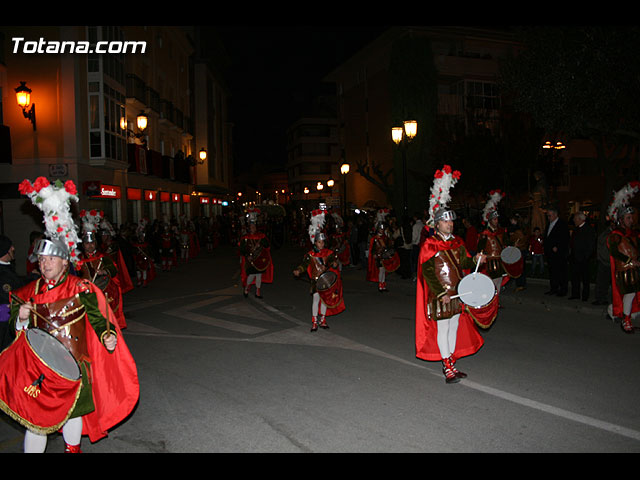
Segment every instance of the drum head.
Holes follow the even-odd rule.
[[[326,271],[318,277],[316,284],[316,288],[320,291],[326,290],[330,288],[334,285],[337,280],[337,274],[331,271]]]
[[[513,264],[518,262],[522,256],[521,251],[517,248],[512,246],[508,246],[503,249],[501,253],[501,258],[503,262],[509,264]]]
[[[460,300],[465,304],[473,308],[479,308],[488,305],[496,294],[496,289],[494,284],[490,277],[481,273],[473,273],[466,276],[459,282],[457,291],[460,296]]]
[[[33,350],[44,363],[57,373],[66,378],[76,380],[80,378],[81,374],[79,367],[73,356],[65,346],[53,336],[40,329],[33,328],[26,331],[27,339]]]

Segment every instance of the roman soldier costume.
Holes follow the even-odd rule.
[[[270,244],[268,239],[264,233],[257,230],[257,222],[260,211],[256,209],[252,209],[247,212],[246,218],[248,226],[248,231],[241,238],[239,244],[239,248],[241,271],[241,278],[243,289],[243,295],[247,297],[251,285],[255,284],[256,288],[255,295],[256,298],[262,298],[261,287],[263,283],[273,283],[274,269],[270,251]]]
[[[633,333],[632,316],[640,310],[640,245],[639,232],[633,228],[633,215],[635,211],[633,207],[629,205],[631,198],[640,190],[640,182],[631,182],[614,194],[614,199],[608,210],[609,218],[615,222],[615,226],[607,239],[607,244],[609,249],[612,284],[612,304],[609,308],[611,316],[621,319],[621,327],[627,333]]]
[[[483,224],[486,228],[480,232],[478,242],[477,251],[482,252],[486,255],[486,263],[482,271],[492,279],[496,287],[496,291],[499,293],[502,287],[508,282],[509,278],[508,274],[504,267],[501,256],[503,250],[507,245],[508,241],[508,237],[506,229],[498,224],[499,215],[498,208],[498,204],[505,195],[499,190],[494,190],[489,193],[489,198],[483,210]]]
[[[382,209],[377,212],[376,219],[375,234],[370,238],[366,280],[373,282],[378,282],[378,288],[379,292],[387,292],[386,278],[386,274],[396,271],[400,265],[399,253],[395,250],[393,240],[389,233],[386,218],[389,213],[388,209]]]
[[[131,244],[133,248],[133,254],[136,270],[137,286],[147,287],[149,282],[155,278],[155,266],[150,251],[150,247],[146,239],[146,229],[147,223],[146,218],[140,221],[136,230],[135,237],[131,239]]]
[[[89,281],[69,273],[68,262],[75,262],[79,255],[77,248],[79,240],[70,212],[70,200],[77,201],[75,185],[71,182],[51,184],[42,176],[32,185],[27,179],[20,184],[20,192],[28,196],[45,214],[46,236],[36,246],[34,253],[44,259],[59,257],[60,274],[55,278],[42,277],[13,292],[11,299],[11,324],[17,331],[16,340],[0,354],[0,408],[26,428],[25,451],[45,451],[47,434],[62,429],[67,452],[80,452],[80,436],[88,435],[92,443],[106,436],[109,430],[123,420],[131,413],[139,398],[139,386],[136,365],[116,323],[112,323],[114,314],[101,290]],[[78,379],[56,374],[57,369],[74,365],[78,372]],[[29,317],[20,319],[21,304],[30,304]],[[55,352],[61,352],[65,356],[50,356]],[[71,364],[62,360],[71,359]]]
[[[335,315],[345,310],[341,276],[338,266],[339,261],[335,253],[331,249],[324,247],[328,237],[322,230],[325,223],[325,210],[317,209],[311,212],[311,221],[308,231],[312,246],[310,251],[305,254],[302,262],[294,271],[294,275],[298,276],[306,272],[310,280],[310,293],[312,297],[312,319],[311,332],[317,331],[318,327],[326,329],[329,327],[326,321],[326,316]]]
[[[177,255],[175,249],[175,240],[168,222],[164,222],[160,236],[160,246],[159,251],[161,259],[162,269],[164,271],[170,271],[172,266],[175,266],[177,262]]]
[[[474,354],[481,348],[484,342],[477,330],[471,315],[456,296],[458,284],[468,271],[476,266],[465,247],[463,239],[453,234],[453,223],[448,231],[442,224],[456,219],[455,212],[447,207],[450,200],[449,190],[459,179],[461,173],[446,166],[436,172],[430,200],[430,220],[435,228],[435,233],[423,242],[419,255],[416,297],[416,324],[415,341],[417,358],[429,361],[442,361],[446,383],[454,383],[467,376],[456,368],[455,363],[457,359]]]
[[[116,233],[112,225],[106,218],[103,218],[99,225],[101,234],[100,250],[111,259],[116,266],[117,270],[117,276],[120,286],[122,294],[124,294],[134,289],[133,283],[121,250],[117,242],[115,241]]]
[[[336,254],[340,262],[340,267],[351,264],[351,255],[349,239],[349,232],[344,230],[344,222],[341,216],[337,212],[332,212],[331,216],[334,221],[334,231],[331,236],[331,248]]]
[[[118,323],[121,329],[127,328],[123,309],[122,294],[118,276],[118,270],[115,264],[109,256],[97,250],[97,227],[103,216],[102,212],[81,210],[80,214],[83,230],[82,242],[84,247],[77,262],[78,276],[90,281],[101,289],[115,315],[113,321]]]

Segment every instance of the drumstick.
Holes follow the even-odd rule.
[[[105,294],[106,303],[107,317],[106,315],[107,334],[108,335],[111,333],[110,330],[109,311],[110,309],[109,302],[109,295],[107,294]]]
[[[92,279],[92,283],[95,282],[95,279],[101,266],[103,259],[104,258],[100,258],[100,261],[95,271]]]
[[[461,293],[451,297],[449,298],[453,299],[458,298],[464,295],[467,295],[472,293],[474,292],[463,292],[465,293]]]
[[[57,326],[52,323],[46,318],[34,309],[31,309],[32,313],[34,314],[51,326],[55,327]],[[22,305],[28,303],[16,295],[10,292],[11,298],[12,298],[17,302]]]
[[[476,274],[479,268],[480,263],[479,259],[476,265],[476,268],[474,272],[474,276]],[[483,251],[479,254],[482,255],[483,255]]]

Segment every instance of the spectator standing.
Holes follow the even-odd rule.
[[[607,243],[607,239],[613,230],[613,226],[610,222],[605,229],[597,236],[596,249],[596,258],[597,268],[595,288],[595,301],[591,303],[594,305],[607,305],[611,303],[610,299],[611,275],[610,255]]]
[[[573,217],[574,227],[571,237],[570,259],[571,273],[571,295],[568,299],[582,299],[582,301],[588,301],[590,292],[590,272],[591,262],[596,246],[596,236],[592,227],[588,224],[586,216],[583,212],[576,212]]]
[[[539,265],[539,272],[541,276],[544,272],[544,243],[540,228],[535,226],[529,240],[529,252],[531,255],[532,260],[532,264],[531,275],[535,274],[536,270],[536,266]],[[607,264],[608,262],[608,255],[607,257]]]
[[[412,230],[412,239],[411,264],[410,262],[411,270],[412,280],[417,282],[417,272],[418,258],[420,249],[421,241],[421,234],[423,229],[425,225],[422,218],[419,214],[414,214],[414,222]]]
[[[569,247],[569,236],[568,225],[563,219],[559,218],[557,207],[553,206],[547,209],[547,217],[549,222],[544,240],[544,246],[545,256],[549,270],[550,282],[550,289],[545,294],[550,295],[565,296],[568,291],[568,280],[567,275]]]

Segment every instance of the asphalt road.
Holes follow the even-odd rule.
[[[389,293],[378,294],[376,284],[365,282],[363,269],[346,268],[343,275],[346,311],[329,319],[330,329],[311,333],[309,285],[290,273],[305,253],[301,249],[289,248],[274,251],[275,283],[263,285],[264,300],[241,296],[238,260],[232,248],[224,247],[211,254],[204,253],[170,273],[161,272],[149,287],[136,289],[124,296],[128,325],[123,335],[137,362],[141,389],[139,405],[127,420],[112,430],[107,438],[93,444],[85,437],[81,446],[85,453],[256,453],[363,452],[450,453],[640,452],[640,417],[637,406],[640,392],[637,370],[640,363],[640,333],[625,335],[618,324],[607,319],[603,309],[578,301],[545,296],[546,285],[530,281],[527,290],[516,293],[509,287],[502,295],[503,308],[491,329],[481,331],[486,343],[478,353],[457,362],[468,378],[455,385],[445,385],[440,363],[417,360],[414,354],[415,283],[392,276],[388,278]],[[3,413],[0,425],[0,453],[21,452],[23,429]],[[62,452],[62,436],[51,434],[47,452]]]

